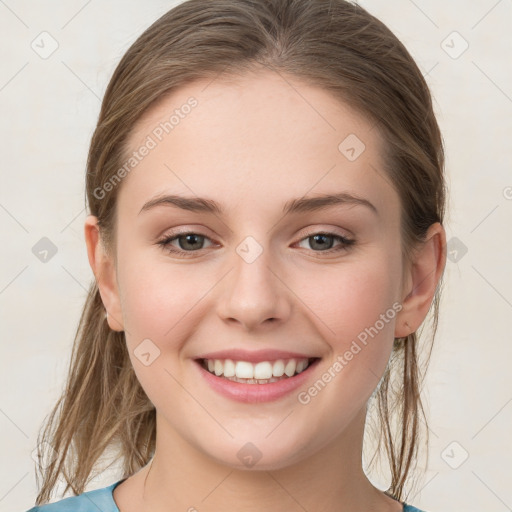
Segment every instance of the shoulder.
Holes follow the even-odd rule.
[[[59,501],[38,506],[32,508],[25,512],[98,512],[99,509],[102,512],[120,512],[113,498],[113,489],[123,480],[121,480],[103,488],[85,492],[79,495],[65,498]]]
[[[411,505],[404,503],[404,507],[403,512],[426,512]]]

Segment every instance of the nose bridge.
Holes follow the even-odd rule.
[[[267,245],[263,245],[252,236],[248,236],[236,246],[230,265],[233,269],[223,290],[223,295],[219,303],[219,315],[225,320],[237,321],[247,329],[252,329],[262,324],[284,319],[289,313],[290,307],[284,287],[277,275],[275,262],[271,259],[271,252]]]

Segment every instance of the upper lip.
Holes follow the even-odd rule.
[[[230,359],[236,361],[258,362],[267,361],[272,361],[280,359],[305,359],[318,358],[318,356],[311,355],[279,350],[269,349],[254,351],[249,351],[242,349],[228,349],[220,351],[207,353],[199,355],[195,359],[223,360]]]

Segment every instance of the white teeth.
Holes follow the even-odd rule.
[[[205,365],[209,371],[217,376],[222,376],[231,380],[246,379],[251,383],[257,381],[260,383],[274,382],[276,378],[284,378],[291,377],[305,370],[309,365],[309,361],[307,358],[297,359],[293,358],[288,360],[279,359],[273,362],[267,361],[262,361],[255,364],[245,361],[234,361],[230,359],[222,360],[206,360]],[[247,382],[243,380],[239,382]]]
[[[275,377],[281,377],[284,373],[284,368],[285,368],[283,360],[278,360],[274,362],[272,372]]]
[[[235,365],[233,361],[229,359],[224,361],[224,376],[227,377],[234,377],[235,375]]]
[[[294,375],[296,368],[296,363],[293,359],[289,361],[288,362],[285,366],[285,367],[284,371],[286,375],[290,377]]]
[[[235,365],[235,373],[236,377],[241,378],[252,379],[254,376],[254,367],[251,363],[243,361],[237,361]],[[222,366],[222,361],[216,360],[216,364],[218,361]]]
[[[273,376],[272,369],[273,369],[271,364],[272,363],[264,361],[266,362],[261,362],[257,363],[254,367],[254,378],[259,380],[260,379],[269,379]]]

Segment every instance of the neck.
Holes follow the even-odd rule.
[[[271,470],[257,470],[257,464],[251,469],[241,470],[219,463],[193,447],[166,425],[164,420],[157,415],[157,439],[155,455],[152,461],[141,471],[142,493],[140,509],[144,512],[167,512],[174,510],[210,512],[221,510],[225,512],[255,512],[263,510],[267,512],[318,510],[329,512],[352,512],[372,510],[395,512],[403,510],[400,503],[390,498],[371,484],[362,468],[362,444],[366,411],[362,410],[339,436],[325,443],[322,449],[306,459],[287,467]]]

